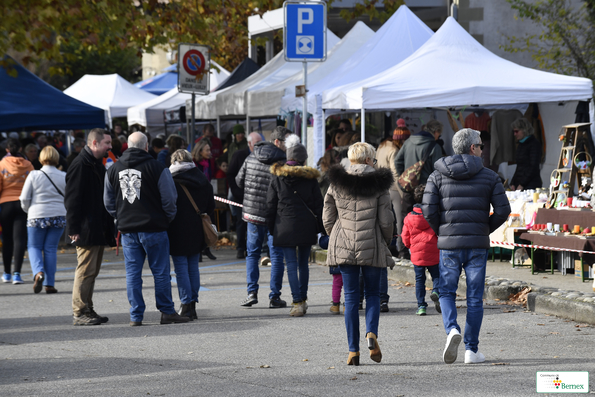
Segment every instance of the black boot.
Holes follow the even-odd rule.
[[[211,253],[209,246],[208,248],[203,249],[202,254],[206,255],[209,259],[214,260],[218,259]]]
[[[190,317],[191,321],[192,320],[198,319],[196,309],[196,303],[198,302],[191,302]]]
[[[181,306],[178,312],[179,315],[183,317],[188,317],[191,322],[193,318],[192,315],[192,303],[188,303],[190,304],[181,304]]]

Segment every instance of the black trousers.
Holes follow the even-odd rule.
[[[3,242],[2,251],[2,255],[4,266],[4,272],[10,274],[12,258],[14,253],[14,272],[21,272],[22,265],[27,244],[27,226],[26,228],[27,215],[22,209],[19,201],[12,201],[0,204],[0,224],[2,227],[2,238]]]

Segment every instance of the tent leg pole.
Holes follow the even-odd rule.
[[[216,122],[217,128],[217,137],[221,138],[221,123],[220,116],[217,116]]]
[[[308,115],[307,104],[308,103],[307,98],[307,63],[305,60],[303,63],[303,73],[305,93],[303,97],[303,107],[302,128],[301,141],[303,145],[307,147],[306,143],[307,125],[307,119]]]
[[[246,136],[251,133],[250,124],[250,118],[248,114],[246,117]]]
[[[361,110],[361,142],[365,142],[365,110],[363,107]]]

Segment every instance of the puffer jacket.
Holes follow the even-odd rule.
[[[320,174],[318,170],[307,166],[293,166],[278,164],[271,165],[270,171],[273,175],[267,197],[268,207],[267,211],[268,229],[273,237],[273,245],[277,247],[292,247],[316,244],[322,216],[323,200],[317,180]]]
[[[270,166],[277,162],[286,160],[285,152],[278,148],[273,143],[261,141],[256,144],[252,153],[247,157],[236,178],[236,182],[239,188],[243,189],[244,193],[242,215],[244,221],[260,225],[266,225],[267,201],[267,193],[271,179]]]
[[[404,220],[402,235],[403,244],[410,249],[412,263],[417,266],[431,266],[439,264],[439,251],[437,247],[437,236],[423,216],[420,204],[415,204],[412,212],[407,215]]]
[[[507,218],[511,211],[510,205],[499,177],[494,171],[484,167],[480,157],[465,154],[446,157],[439,160],[435,163],[436,170],[431,175],[427,182],[423,199],[422,210],[425,218],[438,236],[438,248],[447,250],[466,249],[474,248],[479,249],[488,249],[490,245],[489,234],[498,228]],[[493,214],[490,216],[490,204],[493,208]]]
[[[395,266],[387,244],[392,240],[394,217],[391,208],[391,202],[388,190],[393,183],[393,178],[390,170],[385,168],[375,169],[369,165],[361,164],[351,164],[345,169],[338,164],[329,169],[329,179],[331,183],[324,200],[323,219],[324,229],[330,235],[327,259],[327,266],[348,265],[382,267]]]

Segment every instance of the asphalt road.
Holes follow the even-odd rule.
[[[523,396],[536,395],[536,371],[591,371],[590,389],[594,391],[595,341],[593,328],[558,318],[530,313],[519,307],[486,303],[484,320],[480,338],[480,349],[488,359],[485,364],[465,365],[463,343],[456,364],[446,366],[441,359],[446,337],[440,317],[431,304],[426,317],[417,317],[414,287],[390,282],[390,313],[381,313],[379,339],[383,355],[382,363],[376,364],[367,357],[362,316],[362,358],[360,367],[346,366],[348,350],[343,316],[330,314],[331,279],[326,267],[310,265],[309,311],[303,318],[290,318],[288,309],[268,309],[270,267],[261,267],[260,303],[250,308],[239,307],[245,295],[245,261],[236,259],[234,250],[216,250],[218,260],[202,262],[200,302],[197,306],[199,320],[187,324],[159,325],[160,314],[155,307],[152,276],[145,265],[144,292],[147,308],[143,327],[130,327],[123,257],[107,249],[94,293],[95,311],[109,317],[109,323],[97,326],[78,327],[72,326],[71,293],[76,257],[72,249],[60,254],[56,286],[58,294],[33,294],[29,263],[23,268],[24,285],[0,284],[0,395],[5,396],[294,396]],[[282,297],[290,302],[289,287],[285,278]],[[459,319],[465,317],[465,300],[460,299]],[[174,279],[172,290],[177,308],[179,301]]]

